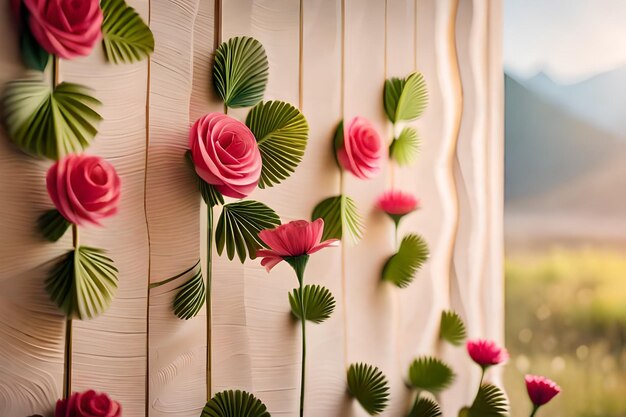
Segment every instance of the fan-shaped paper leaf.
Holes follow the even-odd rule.
[[[42,234],[48,241],[55,242],[60,239],[71,225],[56,209],[51,209],[40,216],[37,221],[38,227]]]
[[[258,103],[247,115],[246,124],[253,133],[258,143],[263,163],[259,187],[264,188],[276,185],[290,176],[301,161],[304,154],[307,143],[309,127],[303,114],[295,107],[288,103],[279,101],[271,101]]]
[[[150,29],[144,22],[134,8],[128,6],[124,0],[101,0],[101,7],[104,19],[102,26],[104,52],[107,60],[116,64],[136,62],[146,58],[154,51],[155,44],[153,35]]]
[[[202,412],[201,417],[271,417],[265,405],[258,399],[254,395],[244,391],[236,390],[237,391],[230,390],[218,393],[206,404]]]
[[[289,301],[292,313],[298,319],[303,319],[316,323],[321,323],[330,317],[334,310],[335,306],[335,301],[330,291],[324,287],[317,285],[306,285],[302,292],[302,303],[301,300],[301,292],[299,288],[294,289],[292,293],[289,293]]]
[[[427,245],[421,236],[413,234],[409,234],[402,239],[399,249],[396,254],[392,255],[386,263],[383,269],[382,278],[401,288],[407,287],[413,280],[416,273],[423,265],[429,257],[429,250]]]
[[[442,415],[441,409],[438,403],[431,399],[424,397],[419,397],[414,404],[408,416],[409,417],[438,417]]]
[[[349,392],[361,405],[370,415],[376,415],[380,413],[387,407],[389,399],[389,386],[386,376],[376,367],[363,363],[350,364],[347,374]]]
[[[206,298],[206,291],[204,282],[200,268],[197,268],[191,278],[186,282],[177,288],[178,292],[174,299],[173,305],[173,309],[176,316],[181,319],[186,320],[193,318],[198,314],[205,302]]]
[[[216,229],[216,243],[218,254],[222,255],[225,246],[229,260],[233,259],[236,251],[239,258],[242,263],[246,260],[246,255],[251,259],[256,258],[256,251],[264,245],[258,236],[261,230],[274,228],[280,224],[280,220],[278,216],[271,208],[260,202],[251,200],[246,200],[224,205],[222,213],[218,221]]]
[[[453,345],[458,346],[462,344],[466,337],[466,329],[462,319],[455,311],[443,311],[441,316],[440,331],[440,339],[448,342]]]
[[[489,384],[483,384],[480,388],[472,406],[468,409],[466,409],[466,417],[506,417],[509,413],[509,407],[508,400],[504,392],[499,387]]]
[[[55,160],[69,153],[79,152],[86,148],[97,133],[97,126],[102,118],[95,110],[102,104],[90,95],[90,90],[83,86],[69,83],[61,83],[54,89],[47,83],[39,79],[24,79],[9,82],[5,90],[2,102],[4,110],[4,118],[10,137],[16,145],[26,152]]]
[[[404,166],[412,164],[416,159],[419,152],[420,142],[417,131],[410,127],[405,127],[401,132],[399,136],[393,140],[390,146],[390,156],[399,166]]]
[[[91,319],[101,314],[108,309],[117,289],[118,283],[118,272],[111,259],[105,256],[103,250],[84,246],[79,247],[65,254],[54,267],[46,280],[46,289],[54,303],[69,317],[76,317],[80,319]]]
[[[213,82],[217,92],[227,106],[231,108],[248,107],[256,105],[263,97],[268,80],[268,72],[269,66],[265,50],[260,42],[250,37],[235,37],[221,44],[216,50],[213,71]]]
[[[409,383],[415,388],[428,391],[432,393],[437,393],[448,387],[454,381],[455,375],[451,368],[438,358],[432,357],[420,357],[413,361],[409,370]]]
[[[412,73],[406,78],[392,78],[385,81],[384,96],[384,105],[386,114],[391,122],[414,120],[420,116],[424,111],[428,102],[428,95],[426,85],[422,74],[418,73]]]
[[[338,196],[330,197],[320,202],[314,209],[312,215],[312,220],[319,218],[324,219],[324,225],[323,240],[330,239],[340,239],[347,234],[355,245],[363,237],[363,221],[355,203],[351,198],[344,195]]]

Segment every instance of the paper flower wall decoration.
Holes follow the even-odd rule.
[[[82,392],[75,392],[68,398],[57,401],[54,417],[122,417],[122,407],[118,402],[113,400],[105,393],[98,393],[92,390]]]

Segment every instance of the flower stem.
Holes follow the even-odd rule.
[[[530,417],[534,417],[536,414],[539,408],[539,406],[535,405],[533,405],[533,409],[530,415]]]
[[[304,404],[305,386],[306,364],[306,322],[303,316],[301,319],[302,339],[302,347],[301,370],[301,381],[300,404],[300,417],[303,417],[304,413]],[[301,280],[300,287],[300,303],[303,310],[304,308],[303,285]],[[304,310],[302,315],[304,316]]]
[[[64,366],[63,389],[63,399],[67,399],[71,394],[72,368],[72,333],[73,327],[72,319],[71,315],[66,318],[64,353]],[[78,249],[79,243],[78,226],[72,223],[72,244],[75,251]]]
[[[206,299],[207,329],[207,344],[206,359],[207,369],[206,376],[207,402],[212,398],[212,346],[211,342],[212,318],[212,268],[213,220],[213,208],[211,205],[207,205],[207,254],[206,273],[207,285],[205,301]]]

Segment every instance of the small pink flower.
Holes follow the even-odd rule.
[[[336,239],[330,239],[322,242],[324,223],[322,219],[318,219],[312,222],[301,220],[292,221],[273,229],[267,229],[260,232],[258,237],[271,249],[261,249],[257,251],[257,257],[263,257],[261,265],[265,267],[268,272],[279,263],[286,258],[291,258],[305,255],[309,255],[329,246],[334,246],[337,241]]]
[[[561,388],[556,383],[549,379],[542,376],[526,375],[525,380],[528,394],[533,404],[537,407],[541,406],[547,403],[558,394],[561,392]]]
[[[29,26],[33,35],[42,48],[48,52],[61,58],[68,59],[80,56],[85,56],[90,54],[94,46],[102,37],[101,28],[103,17],[99,0],[22,0],[29,11]]]
[[[337,149],[337,158],[342,167],[360,179],[369,179],[374,177],[378,174],[383,158],[383,154],[384,150],[382,140],[371,122],[362,117],[354,117],[346,127],[344,124],[343,137],[343,141]]]
[[[493,341],[479,339],[477,340],[471,340],[467,342],[467,350],[472,360],[483,368],[500,364],[508,360],[509,356],[507,350],[504,348],[499,346]]]
[[[109,398],[107,394],[103,393],[97,393],[91,389],[82,393],[74,393],[67,399],[57,401],[55,413],[55,417],[122,417],[122,410],[119,403]]]
[[[261,174],[262,162],[260,151],[254,135],[245,124],[231,117],[221,113],[210,113],[197,120],[191,129],[189,136],[189,145],[196,172],[205,182],[212,185],[223,195],[236,198],[244,198],[256,188]]]
[[[419,208],[420,201],[410,194],[399,190],[391,190],[386,192],[378,198],[377,205],[380,210],[391,216],[403,216],[412,212]]]
[[[90,223],[98,225],[100,220],[117,213],[121,187],[121,181],[113,166],[98,156],[70,154],[58,161],[49,168],[46,179],[47,188],[49,195],[60,214],[70,222],[79,225]]]

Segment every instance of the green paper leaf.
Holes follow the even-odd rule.
[[[236,251],[239,258],[242,263],[246,260],[246,254],[251,259],[256,258],[256,251],[260,248],[264,246],[258,235],[261,230],[274,228],[280,224],[280,220],[278,216],[271,208],[260,202],[251,200],[246,200],[224,205],[223,210],[216,227],[216,242],[218,254],[222,255],[225,246],[228,259],[232,260]]]
[[[425,356],[415,359],[412,363],[409,369],[409,383],[415,388],[428,391],[432,393],[437,393],[448,387],[455,380],[455,375],[450,367],[438,358]]]
[[[304,154],[307,143],[309,128],[304,115],[295,107],[288,103],[279,101],[270,101],[257,104],[248,114],[246,124],[250,129],[257,140],[263,163],[259,187],[262,188],[271,187],[281,182],[290,176],[301,161]]]
[[[509,407],[508,400],[504,392],[499,387],[489,384],[483,384],[480,388],[474,401],[471,407],[465,410],[467,417],[505,417],[509,415]]]
[[[419,152],[420,144],[420,140],[418,136],[418,132],[414,129],[410,127],[405,127],[397,138],[393,140],[390,146],[390,156],[399,166],[404,166],[412,164],[416,159]]]
[[[200,417],[271,417],[265,405],[258,399],[254,395],[244,391],[236,390],[227,390],[216,394],[205,406]]]
[[[51,209],[40,216],[37,221],[38,227],[44,237],[51,242],[56,242],[62,237],[71,225],[71,223],[64,218],[56,209]]]
[[[265,50],[260,42],[250,37],[235,37],[221,44],[216,50],[213,71],[213,82],[218,94],[229,108],[252,107],[262,100],[267,85],[269,74],[269,66]]]
[[[407,287],[413,280],[417,272],[423,265],[429,257],[429,250],[427,245],[421,236],[413,234],[409,234],[402,239],[399,249],[396,254],[392,255],[386,263],[383,269],[382,275],[382,279],[388,281],[401,288]]]
[[[173,302],[173,310],[175,315],[179,318],[185,320],[191,319],[198,314],[205,302],[206,298],[206,291],[204,282],[200,268],[193,268],[196,269],[193,276],[188,281],[176,288],[178,291]]]
[[[105,256],[103,250],[84,246],[80,246],[64,255],[54,267],[46,280],[46,290],[55,304],[69,317],[76,317],[80,319],[91,319],[101,314],[108,309],[118,287],[118,272],[111,259]]]
[[[299,296],[301,292],[299,288],[294,289],[292,293],[289,293],[289,301],[292,313],[296,318],[301,319],[303,318],[314,323],[321,323],[329,318],[333,312],[335,307],[335,301],[330,291],[324,287],[317,285],[306,285],[302,291],[303,297],[302,304]],[[301,307],[304,303],[304,308]]]
[[[455,311],[443,311],[441,316],[440,331],[440,339],[446,341],[452,345],[459,346],[463,343],[467,335],[464,323],[461,317]]]
[[[150,56],[154,49],[155,43],[153,35],[150,29],[141,18],[134,8],[128,6],[124,0],[101,0],[101,7],[104,19],[102,24],[103,44],[105,56],[107,60],[116,64],[125,63],[131,63],[142,60]]]
[[[102,118],[95,110],[102,104],[91,96],[91,90],[78,84],[62,83],[53,89],[49,84],[39,79],[24,79],[8,82],[2,100],[4,111],[4,119],[10,136],[14,143],[23,150],[31,154],[56,160],[65,155],[82,151],[88,146],[97,133],[97,126]]]
[[[438,403],[431,399],[423,397],[419,397],[413,406],[409,413],[408,417],[438,417],[442,415],[441,409]]]
[[[50,60],[50,54],[40,46],[30,31],[29,22],[29,15],[28,10],[24,3],[20,1],[20,50],[23,61],[27,68],[43,72]]]
[[[313,221],[321,217],[324,221],[324,225],[323,240],[332,239],[341,239],[345,235],[349,236],[355,245],[362,238],[364,226],[362,218],[354,202],[351,198],[343,195],[330,197],[320,202],[314,209],[311,217]]]
[[[370,415],[376,415],[382,412],[387,407],[389,400],[389,386],[386,376],[376,367],[363,363],[350,364],[347,374],[349,392],[361,405]]]
[[[428,103],[428,95],[426,85],[422,74],[418,73],[412,73],[406,78],[392,78],[385,81],[384,94],[384,103],[385,111],[389,119],[393,123],[400,121],[407,121],[415,119],[422,115]]]

